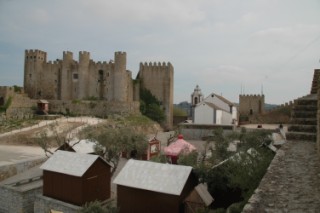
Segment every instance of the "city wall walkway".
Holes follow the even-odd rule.
[[[254,194],[249,200],[248,204],[244,207],[243,211],[244,213],[253,212],[265,212],[280,213],[284,212],[295,213],[320,213],[320,160],[316,152],[316,144],[314,143],[299,141],[289,141],[280,148],[272,161],[268,170]]]

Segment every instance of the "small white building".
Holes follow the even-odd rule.
[[[195,124],[212,124],[227,125],[231,125],[236,124],[237,120],[237,109],[235,105],[234,104],[223,97],[214,93],[212,93],[204,99],[199,103],[195,105],[194,109],[193,122]]]

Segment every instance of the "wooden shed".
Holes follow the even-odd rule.
[[[157,213],[180,213],[184,212],[184,206],[183,202],[197,184],[197,180],[192,171],[192,167],[188,166],[175,165],[158,163],[147,161],[141,161],[130,159],[116,177],[113,183],[117,184],[117,205],[121,213],[131,212],[132,213],[150,212]]]
[[[203,212],[206,208],[210,206],[214,200],[213,198],[208,191],[206,186],[203,184],[198,184],[194,189],[187,197],[184,202],[185,202],[185,213],[190,213]]]
[[[80,153],[91,154],[95,154],[95,149],[96,143],[92,141],[84,139],[80,140],[75,139],[68,142],[64,142],[57,150],[67,151]]]
[[[46,100],[39,100],[37,103],[38,108],[38,112],[41,112],[45,114],[48,114],[49,110],[49,102]]]
[[[97,155],[93,155],[62,151],[59,150],[54,154],[39,168],[43,169],[43,195],[49,197],[69,203],[77,205],[83,205],[87,202],[98,200],[102,201],[110,198],[111,166],[103,159]]]

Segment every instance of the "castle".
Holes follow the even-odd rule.
[[[136,80],[132,80],[132,72],[126,69],[126,52],[115,52],[114,56],[114,60],[99,62],[95,62],[90,59],[90,53],[85,51],[79,51],[79,61],[73,60],[73,53],[68,51],[64,51],[62,60],[51,61],[47,62],[47,53],[40,50],[25,50],[24,75],[24,90],[30,98],[35,99],[60,100],[62,101],[79,100],[100,100],[109,103],[118,103],[114,106],[119,106],[119,103],[124,106],[130,106],[139,101],[139,88],[142,87],[149,90],[162,104],[166,115],[166,124],[168,128],[172,128],[173,114],[173,66],[169,63],[140,63],[140,68]]]
[[[246,115],[246,116],[263,114],[264,112],[265,96],[263,95],[239,95],[239,111],[240,115]]]

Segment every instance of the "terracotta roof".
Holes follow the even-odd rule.
[[[140,189],[158,192],[168,194],[176,195],[180,195],[185,185],[192,170],[192,167],[186,166],[167,164],[158,163],[147,161],[141,161],[130,159],[123,168],[114,180],[113,183],[124,186]]]
[[[93,155],[73,152],[64,151],[58,150],[40,167],[41,169],[54,172],[80,177],[83,176],[86,171],[92,166],[95,161],[99,158],[109,165],[111,164],[109,164],[97,155]]]

